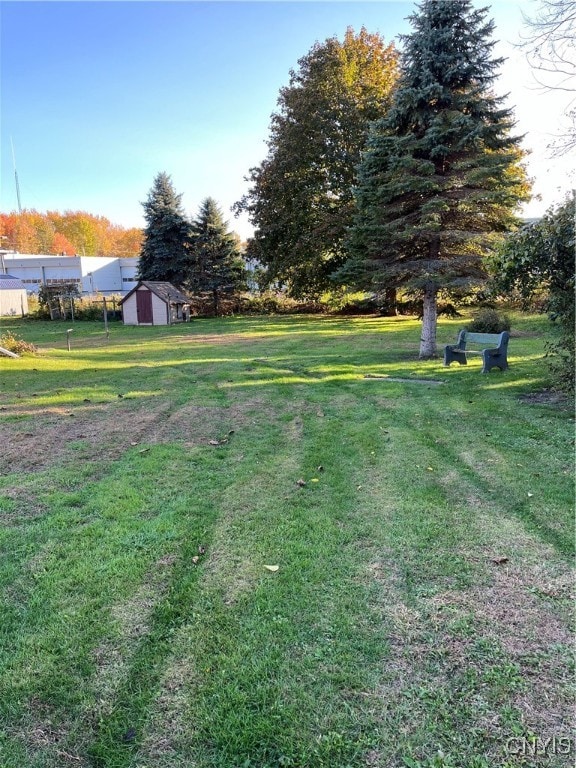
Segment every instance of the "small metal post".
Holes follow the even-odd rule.
[[[70,335],[73,331],[75,329],[69,329],[66,331],[67,337],[67,348],[69,352],[71,350],[71,346]]]
[[[107,298],[103,297],[103,304],[104,322],[104,326],[107,340],[109,337],[108,319],[107,308],[107,304],[106,299]]]

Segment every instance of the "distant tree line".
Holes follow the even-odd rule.
[[[167,281],[196,296],[210,298],[213,315],[219,315],[222,299],[246,287],[244,265],[239,237],[229,230],[220,208],[213,198],[207,197],[202,203],[196,217],[191,219],[186,216],[181,201],[182,195],[176,193],[169,175],[162,171],[155,178],[147,199],[143,204],[146,224],[139,264],[138,278],[143,280],[158,281]]]
[[[97,256],[137,257],[140,251],[142,242],[142,230],[138,228],[127,228],[111,223],[107,218],[90,214],[82,211],[67,211],[63,213],[51,211],[41,213],[35,210],[26,210],[21,213],[0,213],[0,248],[21,253],[32,253]]]

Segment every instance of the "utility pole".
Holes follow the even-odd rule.
[[[19,213],[21,214],[22,212],[19,183],[16,167],[14,147],[12,140],[12,137],[10,137],[11,146],[12,150],[13,163],[15,179],[16,190],[18,206]]]

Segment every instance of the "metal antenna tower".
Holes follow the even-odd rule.
[[[18,208],[20,215],[22,212],[19,183],[18,178],[16,167],[14,147],[12,140],[12,137],[10,137],[12,152],[14,172],[16,189]]]

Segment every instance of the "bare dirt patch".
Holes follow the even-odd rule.
[[[173,443],[178,442],[187,447],[209,443],[210,439],[215,440],[233,430],[241,421],[240,415],[237,410],[219,406],[201,406],[193,404],[188,404],[166,415],[166,417],[156,423],[154,430],[143,436],[141,442],[151,444]]]
[[[555,406],[561,408],[569,408],[573,406],[573,400],[567,395],[561,392],[550,390],[544,390],[539,392],[530,393],[519,396],[519,401],[525,404],[532,405],[544,405]]]
[[[387,381],[397,383],[408,383],[425,384],[433,386],[442,385],[446,383],[440,380],[417,378],[407,378],[391,377],[387,375],[371,374],[365,374],[363,378],[365,380],[372,380]]]
[[[145,404],[139,402],[135,407],[129,400],[60,410],[38,408],[32,419],[5,421],[2,426],[4,440],[3,449],[0,455],[0,473],[40,471],[55,465],[81,460],[88,461],[100,458],[114,459],[121,455],[132,443],[137,443],[154,432],[169,408],[167,404],[147,400]]]
[[[271,338],[265,334],[255,334],[227,333],[222,335],[218,334],[191,335],[184,337],[184,340],[194,344],[202,344],[210,346],[232,346],[240,344],[250,344]]]
[[[233,401],[229,406],[203,406],[191,403],[175,409],[170,401],[152,399],[126,399],[71,408],[39,408],[29,414],[14,407],[10,415],[16,416],[29,415],[26,419],[6,420],[2,426],[4,442],[0,458],[0,473],[40,471],[55,465],[81,461],[112,460],[118,458],[129,448],[140,444],[155,445],[166,443],[180,443],[186,447],[205,444],[221,438],[230,432],[253,424],[256,418],[266,417],[266,402],[257,398]]]

